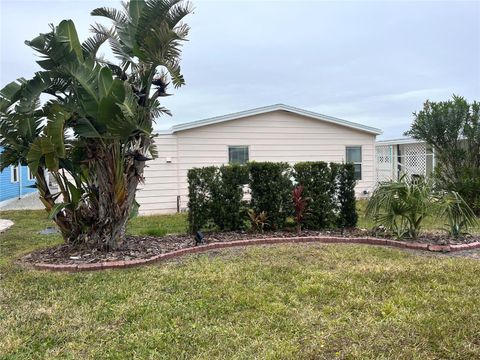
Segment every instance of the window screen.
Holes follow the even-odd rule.
[[[15,183],[19,181],[19,171],[18,166],[11,166],[11,182]]]
[[[244,164],[249,160],[248,147],[249,146],[229,146],[228,150],[229,154],[229,163],[232,164]]]
[[[355,168],[355,179],[357,180],[361,180],[362,176],[362,157],[361,146],[353,146],[349,147],[346,147],[346,162],[349,163],[353,163]]]

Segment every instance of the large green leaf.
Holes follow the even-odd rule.
[[[64,140],[64,127],[66,121],[71,115],[58,108],[53,108],[53,112],[50,117],[44,130],[45,135],[50,141],[54,147],[53,151],[56,157],[60,158],[64,158],[66,156]]]
[[[68,43],[70,51],[74,51],[79,61],[84,61],[83,54],[81,44],[78,38],[77,32],[76,31],[75,26],[72,20],[64,20],[59,23],[57,31],[58,35],[62,37]]]
[[[88,138],[101,138],[100,132],[97,129],[87,118],[82,118],[80,119],[79,119],[74,127],[74,130],[77,135],[81,137]]]
[[[54,152],[50,152],[50,153],[45,154],[45,165],[49,171],[58,171],[59,169],[59,161],[58,157],[56,157]]]
[[[114,98],[117,103],[122,103],[125,101],[126,93],[126,86],[131,90],[131,89],[130,85],[126,85],[124,83],[124,82],[118,79],[114,79],[110,91],[110,95]]]
[[[107,124],[113,120],[117,115],[121,114],[120,110],[113,97],[105,97],[100,101],[98,114],[97,121],[103,124]]]
[[[10,100],[11,101],[14,97],[20,90],[21,88],[21,84],[17,81],[13,81],[8,84],[3,88],[0,91],[0,95],[6,99]]]
[[[143,0],[130,0],[129,5],[129,12],[131,23],[136,26],[137,25],[142,12],[145,5],[145,1]]]
[[[55,146],[50,139],[51,138],[45,137],[40,137],[40,143],[39,143],[41,151],[43,155],[49,154],[53,154],[55,151]]]
[[[28,165],[33,175],[36,176],[41,163],[41,161],[43,154],[40,145],[40,138],[36,138],[34,142],[33,142],[27,155],[27,159]]]
[[[52,220],[53,219],[68,205],[70,204],[66,203],[62,203],[64,202],[55,204],[49,214],[48,219]]]
[[[34,77],[30,80],[26,81],[22,89],[21,93],[21,97],[20,101],[16,110],[19,112],[30,112],[33,104],[37,101],[41,94],[51,86],[50,72],[37,72]]]
[[[98,66],[91,66],[87,62],[78,65],[74,64],[65,67],[70,74],[78,84],[77,93],[80,99],[80,104],[86,113],[94,118],[97,116],[99,100],[97,94],[98,74],[100,70]]]
[[[113,81],[112,71],[107,67],[103,67],[99,72],[98,79],[99,97],[100,99],[105,97],[109,94],[112,87]]]
[[[67,180],[66,179],[66,183],[67,185],[69,190],[72,203],[76,205],[80,201],[82,194],[83,196],[83,191],[81,188],[77,187],[72,183]]]

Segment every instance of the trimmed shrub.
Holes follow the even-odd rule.
[[[291,193],[293,186],[290,178],[291,172],[288,163],[278,162],[279,163],[269,162],[250,162],[248,166],[250,177],[251,201],[251,207],[257,215],[264,211],[268,216],[267,228],[276,230],[284,227],[287,217],[293,213],[292,208]]]
[[[219,229],[229,231],[242,229],[244,227],[247,205],[242,201],[243,197],[243,185],[248,184],[248,170],[245,166],[239,165],[226,165],[220,167],[217,176],[218,180],[213,182],[214,186],[211,190],[211,201],[212,199],[211,214],[212,220]]]
[[[338,211],[337,224],[339,228],[351,228],[356,227],[358,219],[358,214],[356,208],[355,187],[356,183],[353,164],[341,164],[343,165],[334,164],[336,165],[330,164],[336,167],[338,173],[336,177],[337,179],[336,183],[337,187],[336,195],[337,194]]]
[[[307,229],[318,230],[337,227],[355,227],[358,218],[355,206],[355,191],[354,168],[352,164],[341,165],[333,163],[329,165],[324,162],[305,162],[296,164],[292,169],[287,163],[253,162],[246,165],[226,165],[219,167],[194,168],[188,171],[189,197],[189,228],[192,233],[213,226],[217,229],[231,231],[245,229],[249,219],[253,228],[278,230],[284,229],[289,218],[295,217],[297,226],[301,225]],[[250,186],[251,194],[250,204],[243,200],[243,187],[246,183]],[[292,180],[294,178],[298,184],[295,192]]]
[[[304,219],[304,227],[313,230],[319,230],[327,228],[334,227],[336,222],[336,208],[335,197],[336,187],[335,183],[336,167],[333,172],[326,162],[301,162],[294,165],[294,177],[296,182],[304,186],[303,196],[310,198],[309,210]]]
[[[189,195],[189,200],[188,205],[189,211],[188,215],[189,227],[190,232],[194,233],[206,226],[211,217],[212,202],[211,191],[214,187],[218,172],[218,168],[214,166],[198,168],[190,169],[187,174]]]

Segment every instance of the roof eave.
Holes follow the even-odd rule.
[[[384,132],[380,129],[376,128],[329,116],[305,110],[282,104],[277,104],[268,106],[215,117],[172,126],[170,129],[157,132],[158,134],[163,135],[172,134],[181,131],[188,130],[200,127],[238,119],[280,110],[285,111],[337,125],[350,128],[375,135],[379,135]]]

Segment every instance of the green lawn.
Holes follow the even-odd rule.
[[[469,259],[433,256],[387,248],[357,245],[289,245],[223,250],[133,269],[71,274],[23,270],[11,261],[29,250],[61,242],[59,236],[41,236],[35,232],[51,224],[43,212],[0,212],[0,217],[13,219],[17,225],[0,236],[0,359],[290,359],[480,359],[480,262]],[[184,231],[186,224],[184,215],[138,218],[132,222],[131,233],[146,233],[157,227],[169,232]]]

